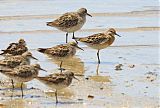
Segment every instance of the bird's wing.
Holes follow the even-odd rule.
[[[15,68],[14,68],[13,72],[8,73],[8,74],[21,77],[25,77],[24,78],[32,75],[32,73],[31,66],[25,65],[21,65],[23,66],[19,66]]]
[[[16,47],[18,44],[19,43],[10,43],[6,50],[12,49]]]
[[[20,63],[21,61],[22,63],[22,58],[18,56],[10,56],[12,57],[8,57],[2,60],[0,60],[0,65],[7,65],[8,64],[9,65],[14,64],[15,65],[19,65]]]
[[[50,76],[42,77],[37,77],[37,79],[43,82],[50,83],[51,83],[57,84],[62,82],[67,79],[66,78],[66,77],[62,75],[57,76],[53,75],[48,75]]]
[[[75,26],[78,24],[78,18],[76,14],[72,13],[66,13],[64,14],[60,17],[52,22],[53,26],[62,27],[66,27],[67,28]]]
[[[8,63],[8,59],[2,59],[4,60],[0,60],[0,65],[2,66],[6,66]]]
[[[13,71],[13,69],[9,68],[3,68],[5,69],[1,68],[0,67],[0,72],[3,73],[9,73]]]
[[[53,47],[46,50],[46,54],[47,53],[53,56],[63,57],[69,54],[69,47],[66,45],[60,45]]]
[[[4,52],[11,49],[15,49],[18,44],[19,43],[10,43],[8,47],[4,50],[0,50],[3,51],[4,51]]]
[[[81,38],[77,39],[78,41],[91,44],[101,44],[107,41],[109,41],[109,37],[108,39],[104,33],[97,33],[99,34],[95,34],[84,38]]]
[[[0,54],[1,55],[9,53],[9,54],[16,55],[20,55],[27,51],[28,49],[26,46],[22,45],[14,45],[14,47],[10,47],[9,49],[3,50],[4,52]]]

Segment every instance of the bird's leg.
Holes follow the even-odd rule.
[[[78,45],[78,42],[75,37],[74,33],[73,31],[73,35],[72,39],[74,39]]]
[[[66,34],[66,44],[68,41],[68,31]]]
[[[62,72],[63,68],[62,70],[62,65],[63,61],[61,61],[60,66],[61,74]]]
[[[98,60],[98,64],[100,64],[100,60],[99,53],[99,49],[97,53]]]
[[[24,95],[23,92],[23,83],[21,83],[21,87],[22,97],[22,99]]]
[[[75,39],[74,33],[73,31],[73,35],[72,39]]]
[[[57,89],[55,92],[56,101],[56,105],[58,102],[57,93]]]
[[[12,91],[11,98],[12,100],[13,95],[14,87],[15,89],[13,79],[11,79],[12,87]]]
[[[14,84],[13,79],[11,79],[12,87],[13,91],[15,87],[14,88]]]

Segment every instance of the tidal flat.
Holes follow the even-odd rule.
[[[111,1],[104,0],[100,1],[84,0],[79,1],[75,0],[65,1],[67,0],[15,0],[0,0],[0,49],[5,49],[10,42],[15,42],[20,38],[24,38],[26,41],[30,51],[32,52],[35,57],[39,59],[38,61],[32,61],[32,63],[38,63],[49,72],[45,73],[40,71],[39,76],[44,76],[52,73],[59,72],[58,67],[59,62],[52,59],[36,51],[38,47],[51,47],[56,45],[65,43],[65,33],[51,27],[46,26],[46,22],[53,20],[63,13],[70,11],[74,11],[82,7],[88,8],[88,13],[94,16],[91,18],[87,16],[87,22],[80,31],[75,32],[75,36],[80,37],[84,37],[96,33],[102,32],[111,27],[115,28],[122,37],[117,37],[114,43],[109,47],[100,51],[101,65],[97,64],[96,50],[89,48],[80,42],[79,44],[85,51],[78,50],[75,57],[72,59],[64,62],[63,68],[67,71],[72,71],[80,81],[73,80],[72,84],[69,87],[58,92],[58,98],[60,102],[56,105],[55,101],[54,90],[50,89],[35,79],[29,82],[24,85],[24,92],[25,96],[22,100],[21,96],[20,85],[16,83],[16,89],[12,93],[10,79],[1,74],[0,75],[0,108],[27,108],[31,107],[38,108],[160,108],[159,101],[159,74],[160,70],[159,53],[159,36],[160,28],[158,22],[158,14],[159,12],[158,1],[154,0],[152,1],[148,0],[142,1],[136,0],[132,1],[124,0],[117,2],[117,0],[109,0]],[[72,41],[72,34],[69,34],[69,41]],[[121,66],[117,70],[116,66]],[[0,58],[4,58],[1,55]]]

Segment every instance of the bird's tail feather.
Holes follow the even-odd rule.
[[[6,53],[2,52],[4,53],[0,53],[0,55],[4,55]]]
[[[46,22],[47,24],[47,26],[51,26],[52,24],[52,22]]]
[[[38,51],[42,53],[44,53],[46,50],[46,48],[38,48],[37,52]]]

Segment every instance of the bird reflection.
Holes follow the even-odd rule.
[[[23,99],[19,98],[21,99],[17,99],[7,100],[3,102],[5,106],[5,108],[25,108],[26,106],[27,101]],[[3,106],[2,105],[2,107],[3,107]]]
[[[100,64],[98,62],[96,70],[97,76],[99,73],[99,66]]]
[[[90,79],[97,82],[112,82],[110,80],[110,76],[103,76],[105,75],[101,76],[99,74],[99,70],[100,64],[97,64],[96,73],[96,75],[94,76],[90,76]]]
[[[76,56],[75,56],[70,59],[64,60],[63,62],[63,66],[62,67],[67,70],[72,71],[74,73],[76,74],[74,75],[83,75],[85,70],[84,67],[84,62],[80,61],[82,60]],[[59,65],[61,61],[57,60],[58,59],[51,58],[50,61],[51,61],[59,66]]]
[[[69,99],[74,96],[74,92],[70,89],[67,88],[63,89],[62,89],[58,91],[58,96],[62,98],[60,99]],[[50,97],[54,97],[55,99],[55,95],[54,91],[49,91],[44,93],[46,94],[46,95]]]

